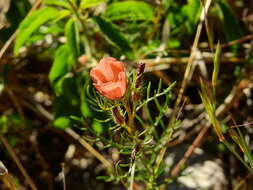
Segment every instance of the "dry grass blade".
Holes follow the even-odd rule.
[[[28,184],[32,190],[38,190],[35,184],[32,179],[27,172],[19,159],[10,145],[3,135],[0,135],[0,139],[4,145],[14,161],[21,172],[25,178]]]
[[[207,0],[203,9],[202,10],[200,18],[200,21],[197,27],[197,29],[191,52],[188,63],[186,67],[186,68],[183,79],[181,87],[179,91],[179,93],[176,102],[174,112],[177,112],[179,106],[181,102],[184,91],[187,85],[189,76],[191,71],[192,65],[196,55],[196,52],[198,45],[201,33],[203,26],[204,20],[205,22],[206,15],[211,4],[212,0]]]

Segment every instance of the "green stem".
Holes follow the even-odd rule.
[[[86,27],[83,19],[82,19],[80,14],[79,13],[78,9],[74,3],[70,0],[66,0],[69,4],[72,9],[73,12],[80,23],[82,27],[82,30],[85,31],[86,31]],[[85,47],[85,51],[89,58],[91,57],[91,51],[87,36],[83,33],[83,39]]]
[[[130,105],[129,101],[128,100],[125,106],[126,112],[127,110],[128,118],[128,125],[131,130],[131,133],[130,134],[134,136],[135,132],[134,119],[134,115],[135,115],[133,110],[132,112]]]

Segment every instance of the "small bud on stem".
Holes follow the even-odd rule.
[[[137,76],[135,86],[135,88],[139,88],[142,84],[142,78],[145,68],[145,63],[139,63],[137,69]]]
[[[135,89],[132,95],[132,101],[135,102],[139,101],[141,97],[141,93],[139,88],[142,86],[142,79],[145,68],[145,63],[139,63],[137,68],[136,75]]]
[[[112,112],[117,124],[121,125],[125,123],[125,119],[124,118],[119,111],[117,107],[114,107],[112,110]]]

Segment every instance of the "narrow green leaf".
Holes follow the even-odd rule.
[[[69,50],[67,45],[63,45],[59,47],[56,52],[54,61],[49,74],[49,79],[51,83],[53,83],[62,76],[66,74],[68,71],[68,60],[67,62],[69,55]]]
[[[43,0],[43,2],[44,4],[57,6],[69,9],[70,7],[66,0]]]
[[[165,95],[170,92],[173,87],[175,86],[176,82],[173,83],[169,85],[171,86],[169,86],[160,93],[158,93],[153,96],[148,98],[137,107],[136,110],[137,111],[146,104],[161,96]]]
[[[208,20],[205,21],[205,26],[208,40],[209,44],[210,47],[212,52],[213,52],[214,47],[214,43],[213,39],[214,41],[213,26],[210,27]]]
[[[88,99],[89,101],[88,94],[87,95],[86,91],[88,92],[89,85],[89,81],[87,75],[88,74],[84,74],[82,78],[83,78],[84,82],[85,80],[84,86],[82,86],[80,90],[81,96],[81,103],[80,108],[82,115],[86,118],[92,117],[91,106],[93,106],[89,103]]]
[[[208,93],[207,87],[201,79],[200,81],[201,91],[199,91],[200,96],[206,111],[210,121],[211,122],[218,137],[221,143],[222,142],[225,140],[225,136],[224,138],[220,122],[218,120],[215,114],[215,105],[209,96]]]
[[[93,17],[94,20],[98,25],[100,29],[109,41],[111,42],[120,48],[130,60],[131,59],[133,58],[133,51],[131,46],[129,42],[125,37],[119,30],[116,25],[115,25],[109,21],[101,17],[97,16]]]
[[[53,22],[57,22],[62,19],[70,15],[71,15],[71,11],[66,9],[61,9],[63,10],[59,10],[58,15],[53,21]]]
[[[226,140],[222,143],[236,156],[236,157],[239,161],[240,160],[243,165],[252,173],[253,173],[253,170],[242,158],[234,149]]]
[[[221,0],[217,2],[217,4],[219,8],[220,14],[219,13],[220,18],[223,23],[222,25],[223,29],[223,31],[228,42],[229,41],[235,40],[242,36],[242,33],[241,28],[236,17],[235,16],[230,7],[228,4]]]
[[[219,72],[220,59],[221,53],[221,49],[220,42],[218,42],[216,49],[215,55],[214,58],[214,67],[212,77],[212,83],[213,89],[214,91],[217,83],[217,80]]]
[[[242,133],[239,128],[238,126],[237,128],[236,128],[240,138],[243,146],[244,146],[245,152],[245,156],[246,156],[251,167],[252,169],[253,167],[253,154],[252,154],[249,146],[245,140],[245,139]]]
[[[82,0],[80,4],[80,8],[82,8],[82,9],[94,7],[98,5],[103,2],[106,2],[108,0]]]
[[[30,37],[40,26],[53,19],[57,17],[58,13],[58,10],[54,8],[50,7],[44,7],[34,12],[25,18],[21,23],[19,27],[18,33],[16,39],[14,47],[14,54],[17,55],[19,50]]]
[[[121,2],[116,2],[109,5],[106,12],[106,16],[112,20],[117,20],[121,19],[134,21],[132,20],[153,20],[154,16],[153,8],[148,4],[146,2],[140,1],[123,1]]]
[[[71,58],[72,59],[74,64],[75,64],[80,53],[79,42],[79,34],[76,22],[72,19],[71,20],[70,18],[65,26],[65,35],[67,39],[67,45],[68,45]]]

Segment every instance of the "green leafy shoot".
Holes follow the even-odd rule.
[[[50,71],[49,74],[49,79],[51,83],[52,84],[57,81],[60,77],[64,76],[69,71],[68,66],[68,62],[67,62],[69,55],[69,49],[67,45],[61,45],[57,50],[55,55],[55,59],[52,66]]]
[[[219,12],[220,19],[222,22],[223,31],[225,36],[228,42],[229,41],[236,40],[242,36],[242,33],[241,28],[238,21],[233,12],[229,4],[222,0],[218,0],[216,5],[217,5]]]
[[[212,103],[212,101],[208,95],[208,91],[206,86],[205,85],[202,80],[200,80],[201,90],[199,93],[202,101],[204,105],[206,111],[208,115],[209,119],[212,124],[219,139],[222,143],[225,139],[225,137],[223,135],[222,131],[221,126],[215,114],[216,109],[215,108],[215,104]]]
[[[239,128],[236,125],[237,131],[237,133],[234,129],[230,129],[229,132],[230,135],[233,140],[240,148],[245,155],[246,156],[251,168],[253,168],[253,156],[248,145],[247,145],[241,132]]]
[[[176,82],[173,82],[171,85],[161,92],[156,94],[155,95],[151,97],[147,96],[147,99],[138,106],[137,106],[136,110],[138,111],[140,109],[146,104],[152,101],[161,96],[165,95],[170,92],[173,87],[175,86]]]
[[[74,65],[77,61],[78,56],[80,55],[79,38],[79,34],[78,27],[75,20],[73,19],[69,19],[65,27],[65,35],[67,38],[67,44],[69,48],[70,54],[71,55],[70,60],[71,58]]]
[[[123,53],[128,57],[126,58],[132,59],[133,57],[133,50],[129,42],[124,35],[120,31],[117,27],[117,26],[112,23],[104,18],[97,16],[96,16],[92,18],[94,19],[94,20],[98,25],[101,31],[108,40],[121,49]]]
[[[214,67],[212,75],[212,87],[214,91],[214,95],[215,94],[217,82],[219,71],[220,64],[221,50],[220,42],[218,42],[215,53],[214,58],[213,64],[214,62]]]
[[[81,0],[80,7],[80,8],[84,9],[93,7],[97,6],[101,3],[103,2],[107,2],[109,0]]]
[[[115,2],[109,5],[106,12],[105,16],[109,18],[111,20],[120,20],[120,19],[132,21],[143,20],[152,21],[154,18],[154,12],[152,6],[143,1],[118,1],[120,2]]]
[[[43,0],[43,3],[47,5],[55,6],[65,8],[66,9],[70,9],[70,7],[66,0]]]
[[[58,14],[58,10],[54,8],[50,7],[44,7],[40,9],[36,11],[35,11],[26,17],[21,23],[18,29],[18,32],[14,46],[14,53],[16,56],[19,52],[19,50],[31,36],[34,32],[38,30],[39,27],[47,22],[56,18],[57,18]]]

